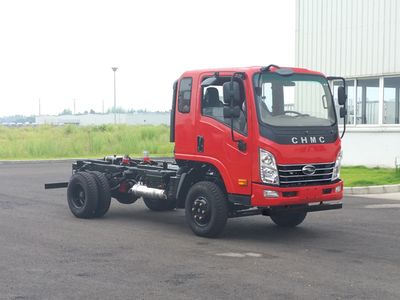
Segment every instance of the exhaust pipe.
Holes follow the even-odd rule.
[[[163,200],[167,199],[167,197],[165,193],[165,190],[153,188],[150,188],[144,185],[140,184],[136,184],[128,191],[138,197],[143,197],[155,199],[163,199]]]

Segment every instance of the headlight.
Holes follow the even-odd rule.
[[[279,177],[277,168],[276,161],[273,155],[269,152],[260,148],[259,152],[260,164],[260,175],[262,182],[275,185],[279,185]]]
[[[340,176],[340,172],[341,162],[343,153],[344,152],[340,151],[337,156],[334,168],[333,169],[332,177],[332,181],[338,179]]]

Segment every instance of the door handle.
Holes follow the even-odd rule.
[[[197,151],[200,152],[204,152],[204,137],[202,136],[197,136]]]
[[[246,152],[247,148],[247,144],[242,140],[239,140],[237,145],[239,150],[242,152]]]

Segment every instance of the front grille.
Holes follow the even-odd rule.
[[[335,163],[331,163],[306,164],[284,165],[278,165],[279,176],[280,186],[296,186],[311,185],[328,184],[332,182],[332,176],[333,170]],[[302,170],[305,165],[311,165],[315,167],[315,173],[311,175],[306,175]]]

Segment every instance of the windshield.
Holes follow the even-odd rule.
[[[336,123],[335,113],[327,80],[321,76],[301,74],[295,74],[288,76],[284,76],[274,73],[262,73],[261,78],[259,73],[254,78],[255,96],[259,119],[263,123],[275,126],[330,126]]]

